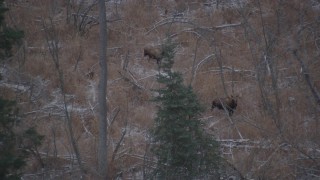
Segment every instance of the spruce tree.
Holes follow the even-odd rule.
[[[40,146],[43,138],[43,136],[39,135],[34,127],[28,128],[24,128],[19,125],[18,116],[18,109],[15,102],[11,100],[7,100],[3,98],[4,94],[0,94],[0,180],[7,180],[21,179],[21,170],[23,166],[24,168],[26,158],[39,146]],[[16,43],[23,37],[23,32],[19,30],[15,30],[9,27],[5,23],[5,14],[8,10],[4,4],[4,0],[0,0],[0,63],[3,63],[5,58],[10,57],[13,46]],[[0,75],[0,81],[1,79],[1,73]]]
[[[162,70],[157,77],[157,81],[163,85],[162,88],[155,90],[158,94],[153,100],[158,103],[158,108],[157,115],[155,119],[155,125],[152,130],[152,137],[154,146],[152,150],[158,160],[156,169],[153,175],[158,179],[186,179],[203,178],[210,175],[217,175],[217,170],[219,161],[218,154],[218,146],[212,135],[206,134],[202,127],[203,125],[198,119],[203,111],[203,109],[191,87],[183,84],[183,79],[181,73],[172,71],[174,52],[174,46],[169,40],[163,47],[163,56],[160,67]]]
[[[18,42],[19,42],[24,35],[23,31],[14,29],[14,28],[7,26],[5,22],[5,14],[9,9],[5,6],[4,1],[5,0],[0,0],[0,61],[7,57],[9,57],[12,55],[11,52],[12,49],[14,44]]]
[[[15,123],[14,118],[14,114],[15,114],[13,110],[14,102],[6,100],[4,100],[0,98],[0,179],[19,179],[19,174],[17,170],[24,166],[25,163],[24,158],[26,157],[26,153],[23,151],[17,151],[15,147],[16,140],[16,136],[13,130],[14,124]]]
[[[18,110],[14,101],[7,100],[0,98],[0,180],[13,179],[20,179],[21,173],[21,168],[24,167],[26,158],[39,146],[40,146],[43,138],[43,136],[39,135],[33,127],[25,129],[21,127],[19,127],[19,131],[15,128],[19,126],[18,116]]]

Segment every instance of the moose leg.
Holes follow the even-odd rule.
[[[229,112],[229,116],[232,116],[233,112],[233,109],[230,109]]]

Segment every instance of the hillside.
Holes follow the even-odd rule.
[[[156,113],[156,104],[150,100],[155,95],[153,90],[161,86],[155,81],[159,69],[156,61],[143,56],[143,48],[152,46],[160,47],[169,36],[177,46],[175,59],[174,70],[183,73],[185,85],[191,85],[201,103],[206,109],[199,121],[206,123],[206,130],[215,136],[221,147],[221,154],[237,172],[247,179],[318,179],[320,175],[320,133],[319,129],[320,105],[320,2],[315,0],[298,1],[266,0],[115,0],[106,2],[107,12],[107,47],[108,80],[107,99],[109,169],[109,179],[141,179],[146,166],[153,164],[145,162],[150,156],[150,141],[148,131],[153,124]],[[98,8],[96,0],[53,0],[49,1],[37,0],[7,0],[7,6],[10,10],[6,20],[9,24],[24,31],[25,37],[22,44],[14,48],[14,56],[1,64],[0,96],[16,100],[23,118],[23,126],[36,126],[39,133],[45,136],[44,142],[34,157],[29,159],[23,175],[23,179],[95,179],[97,164],[97,141],[98,129],[97,106],[97,88],[99,77],[98,64],[99,38]],[[232,95],[239,96],[237,108],[232,116],[221,110],[211,108],[212,101],[216,98],[223,98]],[[65,106],[70,114],[75,138],[87,173],[81,174],[71,144],[66,122]],[[64,86],[64,92],[60,91],[62,82]],[[62,81],[59,72],[63,74]]]

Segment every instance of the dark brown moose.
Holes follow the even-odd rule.
[[[145,48],[144,49],[144,56],[148,56],[150,60],[151,59],[155,59],[157,62],[157,64],[160,64],[161,62],[161,60],[163,56],[162,49],[157,47],[147,47]]]
[[[232,115],[237,106],[237,100],[238,96],[234,96],[232,95],[230,96],[229,96],[225,98],[218,98],[213,100],[212,103],[212,111],[216,106],[219,109],[224,110],[225,108],[228,112],[229,116],[233,116]]]

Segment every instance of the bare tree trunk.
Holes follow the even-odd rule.
[[[268,76],[271,76],[271,85],[273,90],[273,94],[276,101],[274,104],[275,106],[274,108],[270,108],[270,105],[268,108],[274,120],[274,122],[280,133],[282,132],[283,128],[280,115],[280,104],[279,89],[277,83],[278,80],[277,71],[276,65],[274,61],[275,61],[272,54],[273,53],[273,49],[276,47],[277,39],[269,35],[272,32],[267,32],[266,27],[265,21],[262,15],[262,9],[261,5],[260,0],[258,0],[258,6],[260,11],[259,15],[261,20],[262,29],[262,33],[264,44],[264,59],[266,63],[266,69],[268,73]],[[271,104],[269,99],[267,104]]]
[[[68,0],[67,3],[67,13],[66,20],[67,24],[70,24],[70,18],[71,14],[70,16],[71,12],[70,13],[71,9],[71,4],[72,4],[71,0]]]
[[[223,65],[222,60],[221,51],[219,48],[218,50],[216,46],[215,49],[215,53],[217,58],[216,59],[220,68],[220,75],[221,81],[226,98],[228,95],[228,94],[225,83],[223,71]]]
[[[106,118],[107,114],[106,103],[107,76],[106,50],[107,48],[107,34],[106,13],[105,0],[99,0],[99,12],[100,34],[100,38],[99,45],[100,43],[99,54],[100,74],[100,78],[98,88],[98,99],[99,108],[98,112],[99,124],[98,157],[98,168],[101,179],[107,179],[107,168],[108,170],[107,163],[107,123]]]
[[[196,44],[195,50],[193,63],[192,68],[191,78],[189,86],[192,86],[194,80],[196,73],[195,75],[196,69],[196,65],[195,67],[196,63],[197,53],[200,41],[200,38],[198,38]]]
[[[300,64],[302,72],[302,73],[307,84],[317,104],[320,105],[320,94],[316,88],[313,84],[313,83],[310,77],[310,74],[307,67],[306,63],[304,63],[304,62],[299,56],[297,50],[294,50],[293,53],[296,59]]]
[[[309,23],[306,25],[304,25],[305,23],[303,12],[299,12],[300,19],[300,24],[301,28],[299,29],[297,39],[296,38],[297,46],[297,50],[296,48],[292,50],[292,52],[294,56],[299,63],[300,64],[302,73],[307,84],[307,85],[311,91],[312,95],[314,98],[317,104],[320,105],[320,94],[316,87],[315,87],[311,77],[310,74],[308,64],[302,59],[309,59],[310,57],[307,52],[306,50],[307,48],[305,44],[306,40],[304,40],[304,38],[303,34],[305,33],[306,29],[308,29],[308,31],[313,31],[313,33],[316,34],[318,33],[314,33],[315,32],[319,31],[318,30],[317,26],[313,26],[312,24],[317,24],[320,22],[315,22]],[[316,39],[317,38],[311,36],[310,38],[312,39]],[[314,58],[317,59],[319,58]]]
[[[53,61],[58,74],[59,80],[59,84],[61,92],[63,99],[64,110],[66,121],[68,135],[70,139],[71,144],[76,157],[80,168],[82,172],[86,172],[83,166],[81,156],[79,150],[73,130],[72,119],[71,115],[69,112],[67,106],[68,108],[66,97],[64,82],[64,77],[62,68],[60,67],[59,46],[59,41],[57,32],[56,31],[51,17],[50,19],[50,24],[48,27],[43,19],[43,27],[45,32],[45,36],[50,54],[51,54],[52,58]]]

